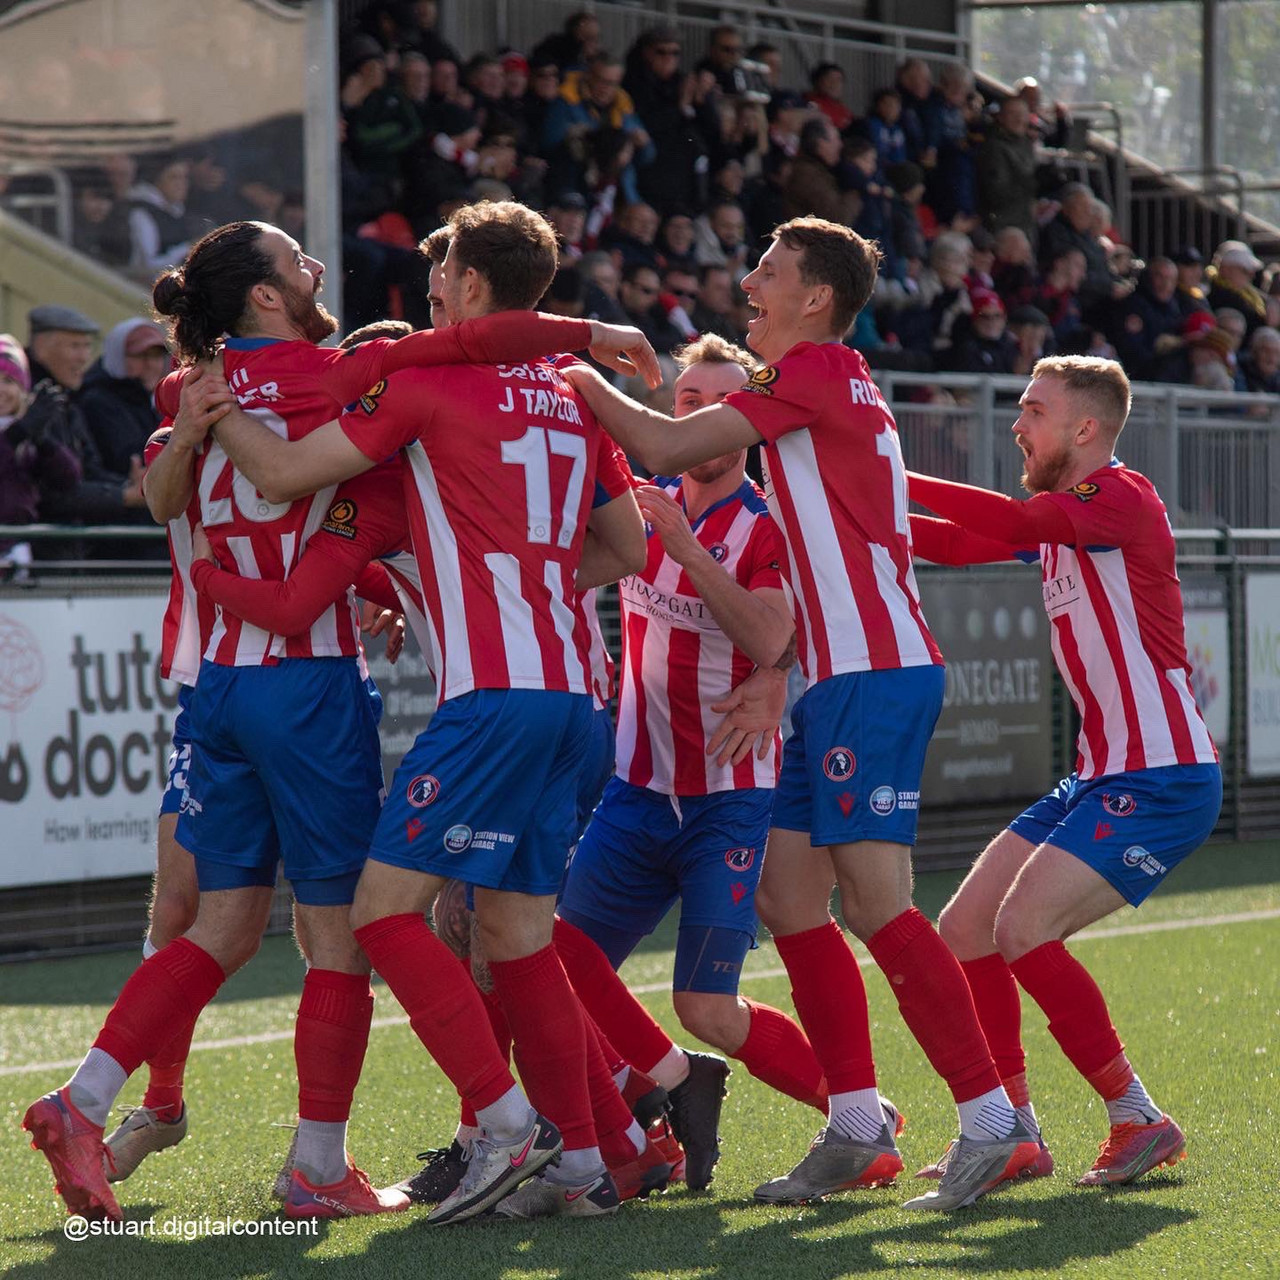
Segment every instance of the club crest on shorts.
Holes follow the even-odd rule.
[[[413,778],[408,785],[406,792],[406,798],[409,804],[416,808],[424,808],[431,804],[437,797],[440,791],[440,785],[437,778],[430,774],[423,774]]]
[[[725,852],[725,863],[731,868],[738,871],[746,871],[753,865],[755,852],[754,848],[736,848]]]
[[[1131,815],[1135,812],[1137,807],[1136,802],[1130,794],[1116,794],[1104,793],[1102,797],[1102,804],[1105,811],[1109,814],[1116,817],[1126,817]]]
[[[869,808],[879,816],[887,816],[894,812],[897,806],[897,792],[891,787],[886,785],[877,787],[869,794]]]
[[[844,746],[838,746],[830,749],[825,755],[823,761],[823,770],[826,777],[833,782],[842,782],[848,779],[856,770],[856,759],[853,752]]]
[[[455,824],[446,831],[443,837],[443,845],[448,852],[455,853],[461,853],[469,848],[473,839],[473,830],[465,824]]]

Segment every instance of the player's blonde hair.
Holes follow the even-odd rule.
[[[708,333],[700,336],[672,353],[677,366],[681,372],[696,364],[738,364],[749,374],[758,367],[758,360],[752,353],[714,333]]]
[[[1132,399],[1129,379],[1118,361],[1080,355],[1064,355],[1041,358],[1032,369],[1032,380],[1050,376],[1060,380],[1084,415],[1096,418],[1104,432],[1113,440],[1120,434],[1129,413]]]

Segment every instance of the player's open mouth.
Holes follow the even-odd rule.
[[[748,322],[748,329],[763,320],[767,318],[767,309],[761,304],[753,298],[748,298],[748,304],[756,313]]]

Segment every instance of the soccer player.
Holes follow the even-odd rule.
[[[804,1034],[782,1011],[738,996],[739,974],[756,932],[754,894],[762,863],[780,751],[776,726],[762,758],[749,757],[735,769],[707,758],[705,726],[711,705],[756,666],[792,665],[794,625],[778,568],[784,549],[762,496],[744,475],[745,450],[735,450],[672,479],[658,478],[638,492],[652,531],[645,570],[620,583],[623,642],[617,770],[574,856],[558,912],[556,944],[585,1007],[622,1053],[662,1084],[671,1096],[673,1125],[688,1154],[686,1180],[693,1190],[707,1186],[718,1154],[716,1124],[727,1068],[722,1059],[677,1048],[613,973],[679,898],[682,909],[673,983],[673,1005],[686,1030],[743,1062],[752,1075],[825,1112],[828,1095],[821,1069]],[[740,389],[757,363],[748,352],[710,335],[678,351],[674,415],[683,417]],[[715,1106],[693,1110],[685,1103],[709,1091]]]
[[[307,633],[285,639],[220,612],[213,623],[190,712],[195,749],[177,829],[178,842],[194,854],[201,901],[195,925],[142,964],[125,986],[95,1043],[67,1085],[32,1104],[23,1123],[54,1169],[60,1193],[72,1213],[120,1218],[120,1207],[105,1180],[102,1126],[126,1078],[195,1019],[223,982],[255,952],[269,911],[277,863],[283,857],[312,959],[299,1012],[295,1045],[300,1091],[298,1159],[286,1211],[296,1216],[385,1211],[408,1205],[402,1194],[376,1193],[345,1153],[346,1122],[373,1011],[366,959],[350,934],[349,905],[377,816],[382,779],[376,726],[355,660],[358,635],[350,605],[333,605]],[[337,326],[316,300],[324,268],[285,234],[264,224],[243,222],[216,229],[195,245],[182,266],[159,277],[154,292],[157,311],[173,317],[176,346],[186,359],[207,358],[226,333],[226,371],[237,400],[281,434],[305,435],[401,364],[441,359],[509,358],[575,347],[597,335],[597,328],[547,317],[487,317],[474,325],[336,352],[314,346]],[[231,465],[220,446],[173,437],[149,468],[148,501],[158,519],[172,519],[190,505],[226,560],[247,576],[285,577],[326,508],[328,494],[278,503],[263,498]],[[613,331],[604,342],[624,349],[634,335]],[[336,740],[348,748],[340,758],[331,749]]]
[[[555,899],[574,832],[576,784],[591,725],[590,668],[573,598],[595,483],[598,425],[550,364],[524,364],[429,374],[407,371],[366,397],[359,409],[301,441],[288,443],[233,414],[217,428],[238,465],[271,497],[299,494],[361,472],[400,449],[414,550],[420,563],[441,706],[395,776],[351,914],[358,939],[441,1067],[472,1102],[504,1102],[500,1123],[477,1142],[460,1186],[431,1213],[432,1222],[457,1221],[495,1204],[532,1166],[549,1164],[562,1144],[559,1132],[504,1082],[510,1081],[473,986],[460,980],[457,962],[426,925],[423,912],[449,877],[474,884],[481,937],[530,1097],[564,1132],[561,1164],[502,1202],[499,1212],[515,1216],[607,1214],[617,1207],[617,1193],[596,1145],[587,1092],[588,1039],[580,1009],[550,942]],[[511,202],[466,206],[453,216],[442,294],[450,320],[533,306],[549,284],[556,262],[554,234],[541,216]],[[657,373],[649,351],[645,371]]]
[[[841,342],[875,284],[879,250],[845,227],[805,217],[776,227],[773,242],[742,286],[758,315],[749,324],[748,345],[768,363],[724,401],[676,421],[633,405],[584,367],[570,373],[613,438],[652,471],[670,475],[763,440],[768,502],[786,545],[783,576],[794,597],[799,659],[809,684],[793,715],[794,732],[785,749],[756,904],[791,977],[794,1004],[828,1082],[828,1124],[793,1172],[757,1188],[759,1200],[790,1203],[891,1180],[903,1167],[877,1093],[864,986],[853,953],[829,911],[830,891],[839,882],[844,919],[885,973],[906,1022],[954,1096],[960,1113],[960,1138],[939,1188],[908,1202],[908,1208],[949,1209],[967,1204],[1032,1163],[1039,1149],[1012,1109],[978,1024],[963,972],[931,924],[911,903],[911,862],[925,749],[943,699],[942,659],[922,616],[911,563],[905,475],[894,422],[861,357]]]
[[[203,648],[213,621],[212,605],[199,602],[190,585],[192,522],[186,509],[168,523],[168,545],[172,570],[169,596],[162,626],[161,674],[181,685],[168,770],[157,823],[157,864],[153,882],[147,935],[142,946],[144,961],[184,933],[196,919],[199,894],[193,858],[175,839],[178,814],[185,791],[191,755],[189,707]],[[127,1180],[146,1156],[180,1143],[188,1132],[188,1117],[183,1095],[183,1077],[195,1023],[191,1021],[176,1033],[162,1052],[148,1061],[148,1082],[141,1106],[128,1108],[125,1118],[105,1141],[110,1155],[106,1172],[107,1182]],[[149,440],[143,458],[148,469],[176,432],[180,448],[192,449],[203,440],[208,424],[196,424],[186,419],[166,422]],[[144,473],[143,490],[145,497],[148,482]]]
[[[1129,380],[1115,361],[1069,355],[1042,359],[1034,368],[1012,431],[1025,459],[1026,501],[924,476],[910,475],[910,497],[947,519],[912,517],[917,553],[939,563],[968,564],[1017,558],[1040,563],[1055,662],[1081,717],[1076,766],[1050,793],[1016,818],[984,851],[940,917],[940,931],[964,967],[984,1031],[1008,1093],[1031,1131],[1040,1136],[1025,1074],[1018,983],[1040,1005],[1063,1052],[1104,1101],[1112,1129],[1093,1167],[1078,1180],[1082,1186],[1125,1183],[1184,1156],[1184,1134],[1151,1098],[1126,1058],[1098,985],[1064,945],[1065,939],[1128,903],[1136,907],[1211,833],[1220,811],[1221,777],[1217,754],[1192,695],[1173,539],[1165,507],[1150,482],[1113,456],[1130,407]],[[1053,1161],[1044,1145],[1035,1173],[1051,1173]],[[944,1172],[949,1156],[922,1171],[922,1177]]]

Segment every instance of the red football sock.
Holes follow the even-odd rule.
[[[604,953],[590,937],[567,921],[556,918],[553,938],[555,947],[583,1007],[626,1061],[648,1072],[673,1049],[673,1042],[615,972]]]
[[[970,990],[979,1022],[998,1073],[1014,1106],[1025,1105],[1029,1100],[1025,1076],[1025,1057],[1020,1035],[1021,1021],[1021,1001],[1012,971],[999,953],[960,962]]]
[[[826,1080],[812,1046],[802,1030],[792,1019],[778,1009],[743,998],[750,1012],[750,1024],[747,1038],[737,1051],[730,1055],[745,1066],[751,1074],[785,1095],[812,1106],[825,1114],[828,1100]]]
[[[504,1059],[509,1063],[511,1052],[511,1033],[499,1000],[493,991],[480,992],[498,1048]],[[469,1127],[479,1127],[479,1122],[475,1114],[475,1109],[465,1097],[460,1096],[460,1124]],[[471,981],[472,975],[468,964],[467,969],[467,979]]]
[[[509,1091],[515,1082],[495,1042],[478,990],[459,973],[457,959],[429,928],[421,912],[386,917],[355,930],[355,937],[408,1015],[411,1026],[451,1082],[478,1110],[490,1105]]]
[[[192,1019],[173,1037],[159,1054],[148,1060],[148,1084],[142,1105],[156,1111],[160,1119],[172,1122],[178,1120],[182,1111],[184,1073],[196,1022]]]
[[[358,1083],[366,1051],[375,1000],[367,976],[313,968],[307,971],[296,1020],[294,1046],[299,1088],[299,1119],[333,1123],[349,1120],[353,1094]]]
[[[600,1038],[591,1019],[584,1014],[587,1049],[587,1081],[594,1126],[603,1158],[609,1166],[614,1167],[634,1161],[637,1154],[627,1132],[633,1121],[633,1116],[615,1084],[600,1042]]]
[[[526,1092],[534,1107],[559,1127],[567,1150],[579,1150],[597,1146],[587,1085],[587,1046],[583,1014],[554,948],[551,944],[529,956],[509,961],[489,961],[495,988],[512,1031],[514,1054]]]
[[[113,1058],[130,1075],[150,1056],[162,1052],[175,1035],[172,1028],[193,1025],[201,1010],[210,1002],[225,979],[225,973],[211,955],[185,938],[179,938],[139,965],[127,981],[93,1045]]]
[[[1010,968],[1019,983],[1048,1016],[1050,1032],[1074,1066],[1092,1085],[1094,1076],[1122,1056],[1123,1047],[1111,1021],[1105,1001],[1098,987],[1083,965],[1071,955],[1061,941],[1051,941],[1037,947],[1010,963]],[[1122,1087],[1110,1097],[1120,1096],[1132,1075],[1131,1071]],[[1101,1081],[1104,1087],[1112,1088],[1115,1082],[1108,1078]]]
[[[594,1031],[600,1049],[611,1076],[615,1076],[630,1065],[624,1056],[613,1045],[595,1021],[583,1008],[583,1012],[588,1024],[588,1032]]]
[[[793,1003],[831,1092],[847,1092],[876,1087],[865,989],[856,959],[839,925],[831,919],[825,925],[798,933],[773,937],[791,982]]]
[[[867,942],[868,950],[889,981],[905,1022],[939,1075],[945,1080],[957,1103],[966,1102],[1000,1087],[1000,1079],[976,1014],[970,990],[958,961],[927,918],[913,906],[877,931]]]

